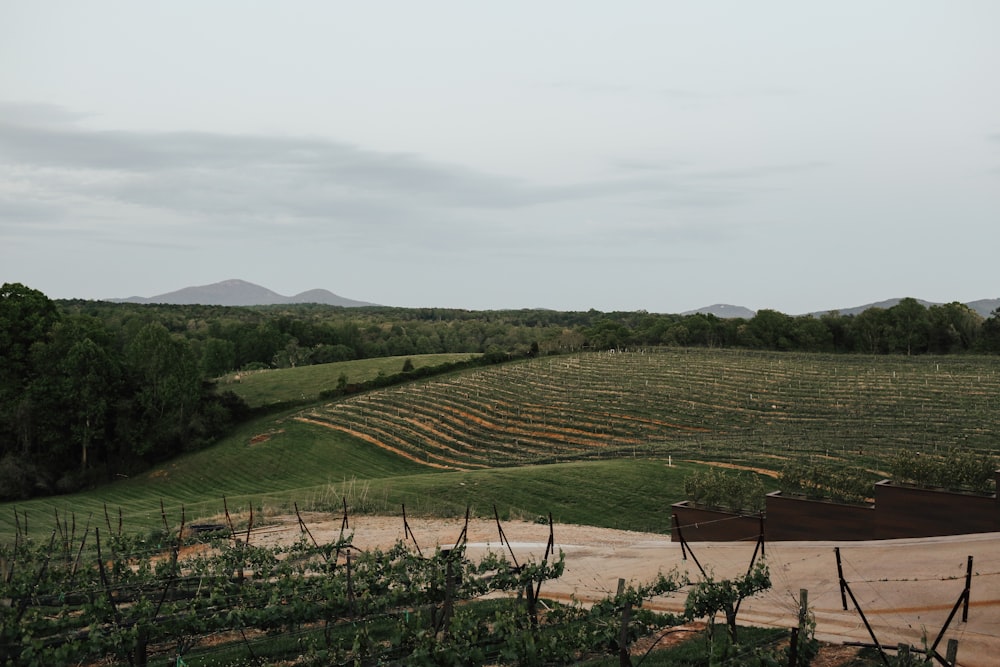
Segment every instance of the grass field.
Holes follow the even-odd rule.
[[[335,388],[341,376],[347,377],[347,383],[360,383],[374,379],[381,374],[388,376],[400,373],[406,359],[410,359],[415,369],[467,360],[480,355],[468,353],[452,354],[429,354],[357,360],[284,369],[273,369],[232,373],[217,379],[218,389],[231,391],[241,397],[252,407],[257,407],[293,401],[317,399],[321,391]]]
[[[1000,359],[992,357],[869,357],[672,349],[621,354],[593,353],[539,359],[465,371],[263,417],[246,424],[213,447],[180,458],[140,476],[85,493],[0,506],[0,535],[11,536],[26,512],[33,534],[49,534],[56,514],[72,513],[78,524],[104,522],[105,505],[116,523],[120,507],[126,530],[149,530],[161,525],[161,500],[172,525],[178,524],[182,505],[188,522],[219,518],[224,496],[234,514],[255,506],[259,516],[292,507],[339,512],[344,498],[355,512],[398,512],[403,502],[413,514],[459,515],[470,505],[478,516],[491,516],[494,503],[504,517],[533,519],[551,512],[556,521],[662,532],[669,530],[668,507],[683,497],[683,477],[701,461],[719,461],[778,471],[787,459],[807,459],[833,466],[864,465],[874,478],[901,447],[933,454],[958,445],[996,452],[1000,425]],[[257,405],[286,400],[296,392],[312,395],[345,372],[343,364],[262,373],[238,385]],[[386,374],[400,370],[402,357],[383,362]]]

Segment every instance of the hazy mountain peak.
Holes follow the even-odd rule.
[[[710,314],[720,318],[739,318],[750,319],[756,314],[753,310],[740,306],[728,304],[714,304],[712,305],[681,313],[683,315],[706,314]]]
[[[345,298],[324,289],[312,289],[290,297],[279,294],[262,286],[239,279],[229,279],[207,285],[186,287],[179,290],[150,297],[131,297],[123,299],[109,299],[109,301],[140,303],[155,303],[181,305],[193,305],[248,306],[305,303],[316,303],[335,306],[352,307],[375,305],[371,303]]]

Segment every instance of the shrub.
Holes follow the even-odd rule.
[[[890,464],[890,470],[893,478],[899,481],[926,487],[938,487],[956,490],[969,490],[980,493],[989,493],[995,485],[994,476],[997,466],[996,457],[989,453],[975,450],[951,448],[943,457],[904,450],[897,452]]]
[[[764,487],[758,475],[745,472],[728,472],[713,467],[706,470],[692,473],[685,479],[684,486],[686,495],[691,502],[703,505],[727,508],[735,512],[760,512],[764,507]]]
[[[870,474],[862,468],[845,468],[833,470],[820,465],[791,462],[783,467],[778,479],[779,489],[785,494],[800,494],[812,498],[825,498],[844,503],[865,503],[872,492]]]

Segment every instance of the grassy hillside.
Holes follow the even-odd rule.
[[[449,354],[432,354],[366,359],[282,369],[273,369],[232,373],[217,379],[219,389],[231,391],[241,397],[252,407],[264,406],[282,402],[316,399],[321,391],[335,388],[343,375],[349,383],[360,383],[374,379],[380,374],[393,375],[401,372],[406,359],[411,359],[414,368],[434,366],[466,360],[480,355],[467,353]]]
[[[671,349],[627,354],[588,353],[482,368],[417,382],[258,419],[211,448],[179,458],[144,475],[84,494],[0,506],[0,535],[13,536],[15,517],[27,513],[34,533],[49,534],[55,513],[74,512],[78,525],[104,520],[105,504],[116,522],[119,506],[127,530],[160,526],[161,499],[175,525],[183,504],[188,521],[217,517],[225,495],[233,512],[253,506],[273,513],[292,506],[338,512],[345,497],[353,511],[397,512],[403,502],[411,512],[458,516],[470,504],[478,515],[489,516],[495,503],[503,515],[530,519],[551,512],[556,520],[611,527],[667,531],[669,503],[682,499],[683,476],[700,461],[723,461],[778,471],[788,459],[823,461],[832,466],[866,464],[874,477],[898,448],[915,449],[931,455],[957,445],[996,452],[1000,425],[1000,359],[992,357],[866,357]],[[282,378],[283,388],[268,388],[274,398],[307,383],[306,372],[326,372],[336,379],[342,370],[305,368],[266,374]]]
[[[115,530],[120,519],[125,531],[150,531],[162,526],[161,501],[173,527],[180,522],[182,508],[187,522],[221,522],[225,499],[231,513],[245,522],[252,504],[258,526],[268,515],[291,512],[295,502],[302,510],[340,512],[345,498],[352,513],[399,513],[403,504],[412,515],[460,516],[469,505],[475,516],[491,517],[495,503],[502,517],[534,519],[551,511],[556,521],[665,532],[669,527],[669,503],[682,497],[684,475],[697,466],[682,464],[669,467],[659,460],[621,460],[463,472],[444,472],[396,455],[343,434],[312,426],[287,415],[257,419],[210,449],[178,458],[143,475],[84,493],[0,505],[0,534],[6,539],[14,535],[16,523],[27,518],[30,531],[37,536],[49,535],[56,515],[75,521],[80,532],[87,525],[106,526],[106,511]]]

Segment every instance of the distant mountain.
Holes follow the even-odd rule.
[[[720,318],[738,318],[749,319],[755,316],[755,311],[749,309],[744,307],[726,304],[715,304],[706,307],[681,313],[683,315],[706,314],[710,314]]]
[[[715,304],[710,306],[684,312],[680,315],[710,314],[720,318],[736,318],[751,319],[757,312],[742,306],[726,304]],[[888,309],[898,304],[903,298],[894,298],[863,305],[835,310],[841,315],[857,315],[870,308]],[[982,299],[965,303],[965,305],[985,318],[989,316],[1000,307],[1000,299]],[[932,306],[941,304],[920,299],[915,300],[926,308]],[[817,318],[834,310],[817,311],[806,314]]]
[[[995,299],[985,299],[969,302],[966,304],[971,308],[984,317],[988,317],[995,311],[1000,308],[1000,298]]]
[[[859,306],[837,309],[834,310],[841,315],[848,316],[852,316],[857,315],[871,308],[887,309],[897,305],[903,298],[893,298]],[[935,303],[920,299],[915,300],[925,307],[936,305]],[[808,314],[817,317],[834,311],[833,309],[828,311],[819,311]]]
[[[894,298],[882,301],[849,308],[837,309],[837,312],[842,315],[857,315],[870,308],[875,308],[888,309],[898,304],[903,298]],[[983,317],[989,317],[993,311],[1000,307],[1000,299],[983,299],[975,301],[967,302],[963,305],[965,305]],[[942,304],[919,299],[914,299],[926,308],[932,306]],[[831,311],[819,311],[809,314],[818,317]]]
[[[266,288],[243,280],[232,279],[208,285],[187,287],[176,291],[150,297],[128,297],[130,298],[108,299],[115,302],[187,305],[195,304],[229,306],[247,306],[310,303],[347,307],[371,306],[376,304],[345,298],[324,289],[312,289],[293,296],[284,296]]]

